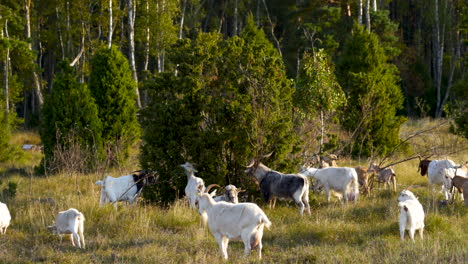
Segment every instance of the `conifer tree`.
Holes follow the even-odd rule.
[[[354,155],[370,156],[376,154],[387,154],[399,141],[399,133],[400,125],[404,122],[404,118],[397,115],[397,111],[402,108],[403,96],[398,84],[399,80],[397,68],[392,64],[388,63],[384,50],[381,46],[377,36],[373,33],[368,33],[362,26],[355,26],[352,34],[345,44],[343,53],[337,65],[337,76],[342,87],[349,97],[348,106],[343,117],[343,124],[345,128],[355,133],[351,147]]]
[[[88,169],[93,168],[101,157],[102,151],[102,142],[101,138],[102,130],[102,124],[98,117],[98,110],[93,98],[86,84],[82,84],[78,82],[73,68],[69,66],[67,61],[62,61],[59,65],[59,70],[54,79],[52,93],[45,96],[45,102],[42,109],[43,121],[40,133],[44,147],[45,161],[46,169],[61,169],[56,166],[66,166],[69,164],[51,164],[58,158],[54,155],[61,155],[65,153],[58,153],[57,150],[64,152],[73,151],[78,151],[71,148],[81,148],[80,153],[85,156],[79,158],[83,158]]]
[[[125,161],[128,157],[129,148],[138,140],[140,133],[140,126],[137,119],[137,113],[135,87],[135,83],[132,79],[132,74],[127,60],[120,51],[113,46],[110,49],[104,48],[97,51],[91,61],[91,72],[89,82],[89,87],[98,107],[98,116],[102,123],[102,136],[107,152],[107,157],[112,163]]]

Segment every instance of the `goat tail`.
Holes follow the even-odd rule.
[[[267,229],[270,230],[272,224],[271,222],[265,214],[261,215],[260,221],[260,225],[264,224]]]

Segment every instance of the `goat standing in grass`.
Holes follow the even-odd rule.
[[[230,239],[242,239],[245,247],[244,253],[244,257],[247,257],[252,249],[258,249],[258,255],[260,260],[262,257],[262,239],[264,227],[270,229],[271,223],[263,211],[255,203],[239,203],[235,204],[224,202],[216,202],[208,193],[204,193],[197,197],[197,202],[200,215],[207,214],[208,227],[218,243],[224,259],[228,260],[227,247]]]
[[[246,173],[254,175],[258,182],[259,183],[261,192],[265,201],[269,202],[273,197],[293,199],[299,207],[300,213],[302,216],[305,207],[309,215],[311,215],[309,203],[309,181],[305,176],[298,174],[285,174],[272,170],[260,162],[254,160],[247,167]]]
[[[401,240],[404,240],[405,230],[409,231],[410,238],[414,241],[414,234],[416,230],[420,230],[419,231],[420,236],[423,240],[424,219],[425,216],[423,208],[421,204],[413,193],[405,188],[400,194],[397,201],[400,208],[400,212],[399,227]]]
[[[54,233],[58,234],[61,242],[62,242],[62,234],[70,234],[70,238],[73,246],[75,246],[74,240],[76,241],[79,248],[85,248],[85,242],[83,233],[84,231],[84,223],[85,219],[83,214],[74,208],[71,208],[65,211],[59,212],[56,218],[55,225],[47,227]]]
[[[345,203],[351,200],[357,203],[358,198],[359,194],[359,186],[357,173],[354,168],[340,167],[330,167],[321,169],[313,168],[303,168],[300,174],[303,174],[309,177],[314,178],[317,182],[314,187],[314,190],[317,190],[319,185],[323,185],[326,194],[327,202],[330,202],[330,191],[332,190],[340,194],[344,199]]]
[[[420,161],[418,168],[418,172],[420,172],[421,176],[425,176],[427,174],[429,181],[429,185],[431,186],[433,197],[434,195],[434,184],[442,185],[442,190],[445,196],[446,201],[449,197],[448,190],[445,188],[444,183],[445,169],[454,167],[457,165],[451,160],[429,160],[425,159]]]
[[[6,231],[9,225],[11,220],[11,216],[7,206],[6,204],[0,202],[0,234],[6,234]]]
[[[103,181],[98,181],[94,183],[102,187],[101,190],[100,203],[101,207],[104,203],[109,202],[114,204],[114,208],[117,209],[117,202],[121,201],[125,201],[131,204],[135,201],[142,188],[146,185],[155,183],[156,179],[154,175],[150,172],[145,170],[133,171],[132,174],[119,177],[115,178],[111,176],[106,176]]]
[[[186,187],[185,188],[185,193],[189,200],[189,203],[191,207],[196,209],[195,202],[196,202],[197,194],[204,193],[205,191],[205,185],[203,179],[200,178],[195,176],[195,173],[198,172],[193,166],[191,163],[187,162],[185,164],[179,165],[184,169],[187,176],[188,182]]]

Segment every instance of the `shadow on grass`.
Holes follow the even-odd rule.
[[[23,177],[27,177],[33,172],[33,168],[32,167],[22,168],[12,167],[8,167],[10,168],[5,168],[5,169],[0,171],[0,175],[7,177],[12,177],[10,176],[18,175]]]

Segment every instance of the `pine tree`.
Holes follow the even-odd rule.
[[[393,65],[388,63],[385,53],[379,42],[378,37],[373,33],[368,33],[362,26],[355,26],[352,34],[345,44],[343,53],[337,67],[337,76],[342,87],[349,97],[348,107],[343,118],[343,126],[352,132],[356,131],[352,146],[352,151],[354,155],[370,156],[376,154],[385,154],[399,143],[399,133],[400,125],[404,122],[404,118],[397,115],[397,111],[402,108],[403,96],[398,84],[399,80],[397,68]]]
[[[140,131],[140,126],[137,119],[137,113],[135,87],[135,83],[132,79],[132,74],[127,59],[114,46],[109,49],[104,48],[97,51],[91,61],[91,73],[89,81],[89,87],[98,107],[98,116],[102,123],[102,138],[107,149],[108,158],[112,163],[125,161],[128,157],[129,148],[139,139]]]
[[[77,157],[77,159],[83,159],[87,167],[82,169],[84,170],[93,168],[101,157],[102,151],[102,142],[101,138],[102,130],[102,124],[98,117],[98,110],[93,98],[86,84],[82,84],[78,82],[73,68],[69,66],[67,61],[62,61],[59,65],[59,70],[54,79],[52,92],[45,97],[45,103],[42,110],[43,120],[42,127],[40,133],[44,147],[45,161],[46,169],[61,169],[62,166],[70,166],[64,160],[58,159],[57,155],[63,155],[71,152],[80,153],[84,156]]]

